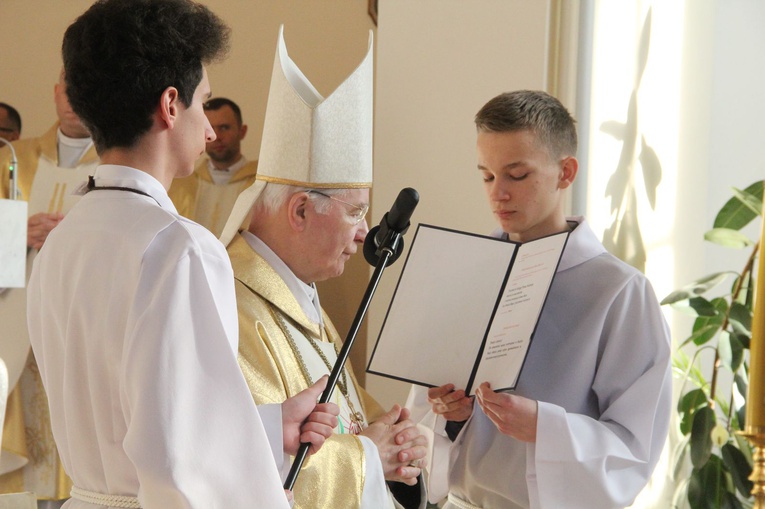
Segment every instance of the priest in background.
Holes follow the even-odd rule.
[[[192,175],[174,180],[168,193],[180,214],[206,227],[216,236],[220,236],[238,195],[253,183],[257,172],[257,161],[250,161],[241,153],[241,142],[246,136],[248,126],[243,123],[241,111],[238,105],[230,99],[219,97],[204,102],[204,111],[216,135],[216,139],[206,144],[206,156],[200,159]]]
[[[8,141],[14,141],[20,138],[22,126],[21,116],[16,108],[6,103],[0,101],[0,137]]]

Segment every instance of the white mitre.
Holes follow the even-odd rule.
[[[251,209],[267,182],[322,189],[349,188],[368,188],[372,186],[373,108],[373,42],[371,30],[367,55],[349,77],[325,100],[288,56],[281,26],[268,98],[256,181],[239,195],[220,238],[223,245],[228,245],[243,225]]]

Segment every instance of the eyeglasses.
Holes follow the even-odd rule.
[[[308,193],[311,194],[316,194],[338,202],[350,207],[355,211],[349,215],[354,220],[354,225],[358,225],[365,217],[367,213],[369,208],[369,204],[362,206],[357,205],[343,201],[332,196],[316,190],[309,190]]]

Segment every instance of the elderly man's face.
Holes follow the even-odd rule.
[[[310,220],[305,231],[307,248],[305,254],[307,264],[309,268],[308,279],[312,282],[320,281],[339,276],[343,273],[345,263],[357,250],[364,240],[369,230],[365,219],[356,224],[353,216],[357,211],[353,207],[318,194],[312,194],[310,210],[306,211]],[[369,189],[352,189],[347,192],[337,196],[338,199],[362,208],[369,204]],[[313,206],[320,200],[330,202],[321,205],[328,205],[328,210],[324,215],[315,211]]]
[[[9,117],[8,112],[2,107],[0,107],[0,137],[5,139],[9,141],[14,141],[18,139],[20,135],[19,131],[16,128]]]

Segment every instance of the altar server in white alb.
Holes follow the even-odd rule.
[[[62,47],[70,103],[91,132],[102,162],[84,189],[86,193],[48,237],[33,266],[28,301],[30,338],[48,396],[53,433],[65,469],[74,483],[66,508],[141,507],[145,509],[289,507],[277,466],[290,467],[285,454],[295,454],[300,441],[313,443],[314,452],[332,432],[339,409],[333,404],[315,405],[326,380],[280,404],[263,408],[262,421],[237,364],[238,331],[232,269],[224,248],[208,230],[178,215],[166,191],[174,177],[190,174],[196,160],[215,135],[202,108],[211,91],[204,65],[226,52],[229,28],[205,7],[188,0],[102,0],[94,4],[67,29]]]
[[[538,91],[519,91],[496,96],[476,114],[478,166],[476,178],[482,178],[489,205],[500,226],[492,235],[521,243],[566,230],[571,232],[515,391],[500,394],[483,382],[474,400],[452,384],[436,388],[413,388],[409,402],[414,418],[434,430],[435,440],[429,464],[431,501],[448,496],[447,509],[472,508],[612,509],[630,505],[649,479],[665,443],[671,410],[670,344],[668,329],[651,285],[640,272],[607,253],[583,217],[564,217],[563,196],[577,175],[577,137],[573,118],[557,99]]]

